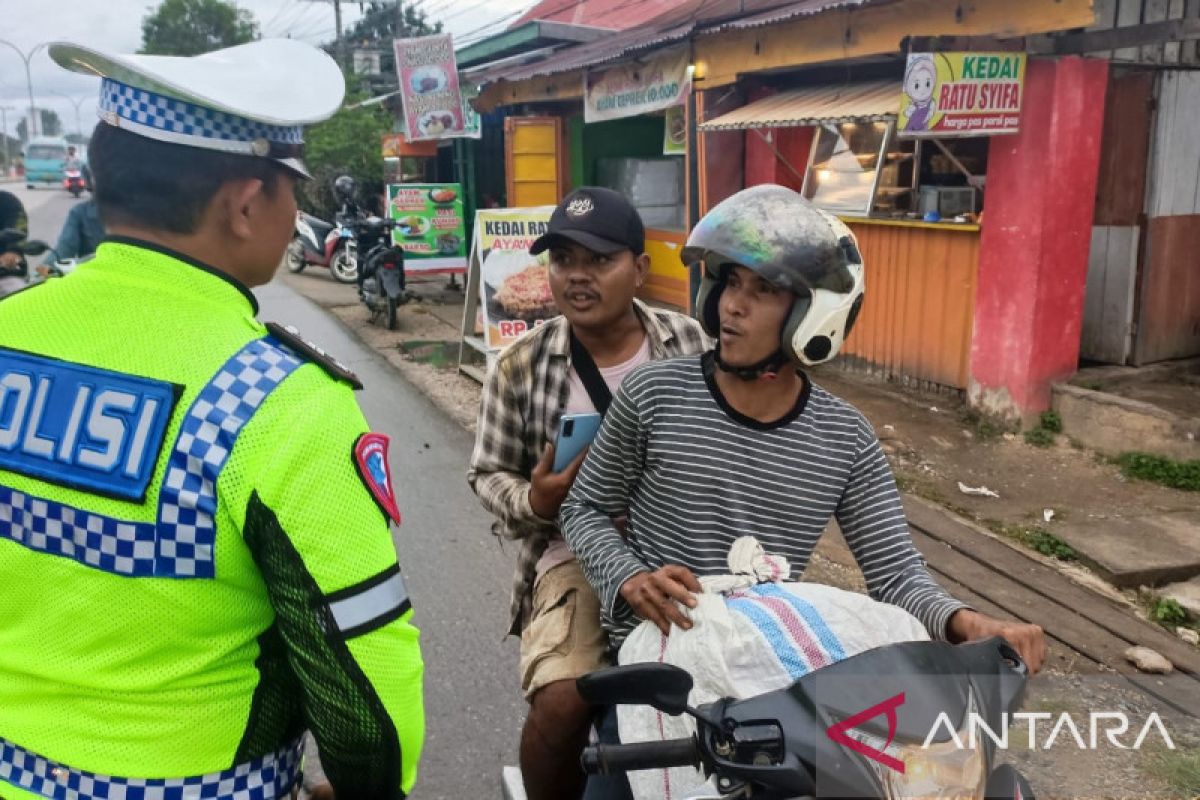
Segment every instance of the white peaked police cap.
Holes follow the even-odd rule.
[[[266,39],[190,57],[108,53],[76,43],[54,42],[48,50],[52,59],[65,69],[102,78],[98,114],[104,123],[160,141],[223,152],[271,158],[305,178],[310,177],[303,163],[303,126],[330,118],[341,105],[345,90],[343,74],[332,58],[311,45],[288,39]]]

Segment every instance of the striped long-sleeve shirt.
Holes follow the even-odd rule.
[[[740,414],[728,404],[714,381],[712,353],[648,364],[633,372],[621,386],[560,515],[563,532],[601,598],[603,622],[616,646],[639,622],[618,591],[624,582],[640,572],[678,563],[699,576],[728,573],[727,554],[738,536],[754,535],[768,553],[786,556],[798,577],[831,518],[836,518],[876,600],[900,606],[919,618],[933,637],[945,639],[948,618],[963,606],[934,581],[912,542],[894,478],[872,427],[855,408],[805,379],[803,393],[790,415],[767,425]],[[625,538],[616,530],[610,518],[628,512],[629,522]]]

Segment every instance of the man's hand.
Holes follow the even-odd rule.
[[[998,620],[968,609],[961,609],[951,617],[947,630],[950,641],[956,643],[980,640],[996,636],[1003,638],[1019,653],[1033,675],[1039,672],[1046,656],[1047,648],[1043,629],[1037,625],[1012,621]]]
[[[9,268],[14,268],[18,266],[21,260],[21,254],[14,252],[6,252],[4,253],[0,253],[0,267]]]
[[[703,591],[700,583],[691,571],[681,565],[667,565],[654,572],[642,572],[627,580],[620,588],[620,594],[639,618],[653,622],[664,634],[668,634],[672,623],[685,630],[692,628],[692,621],[675,603],[680,603],[692,609],[698,604],[692,593]]]
[[[529,502],[534,513],[545,520],[555,520],[558,516],[559,510],[568,493],[583,462],[587,452],[586,448],[562,471],[558,473],[552,472],[555,450],[553,444],[547,444],[542,456],[532,471],[530,482]]]

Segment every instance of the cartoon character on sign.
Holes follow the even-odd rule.
[[[938,82],[938,71],[933,56],[929,54],[910,55],[904,81],[904,91],[910,101],[907,111],[908,118],[904,131],[921,131],[928,130],[934,114],[934,92]]]

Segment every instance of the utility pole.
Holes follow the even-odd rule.
[[[336,34],[335,45],[335,52],[337,55],[337,59],[344,69],[349,69],[347,58],[346,44],[343,38],[343,34],[342,17],[340,5],[341,0],[306,0],[309,2],[332,2],[335,15],[335,30]]]
[[[396,36],[400,37],[404,35],[405,27],[403,5],[403,0],[396,0]]]
[[[9,139],[7,131],[7,112],[17,109],[11,106],[0,106],[0,131],[3,137],[4,155],[5,175],[11,174],[11,162],[9,144]]]

